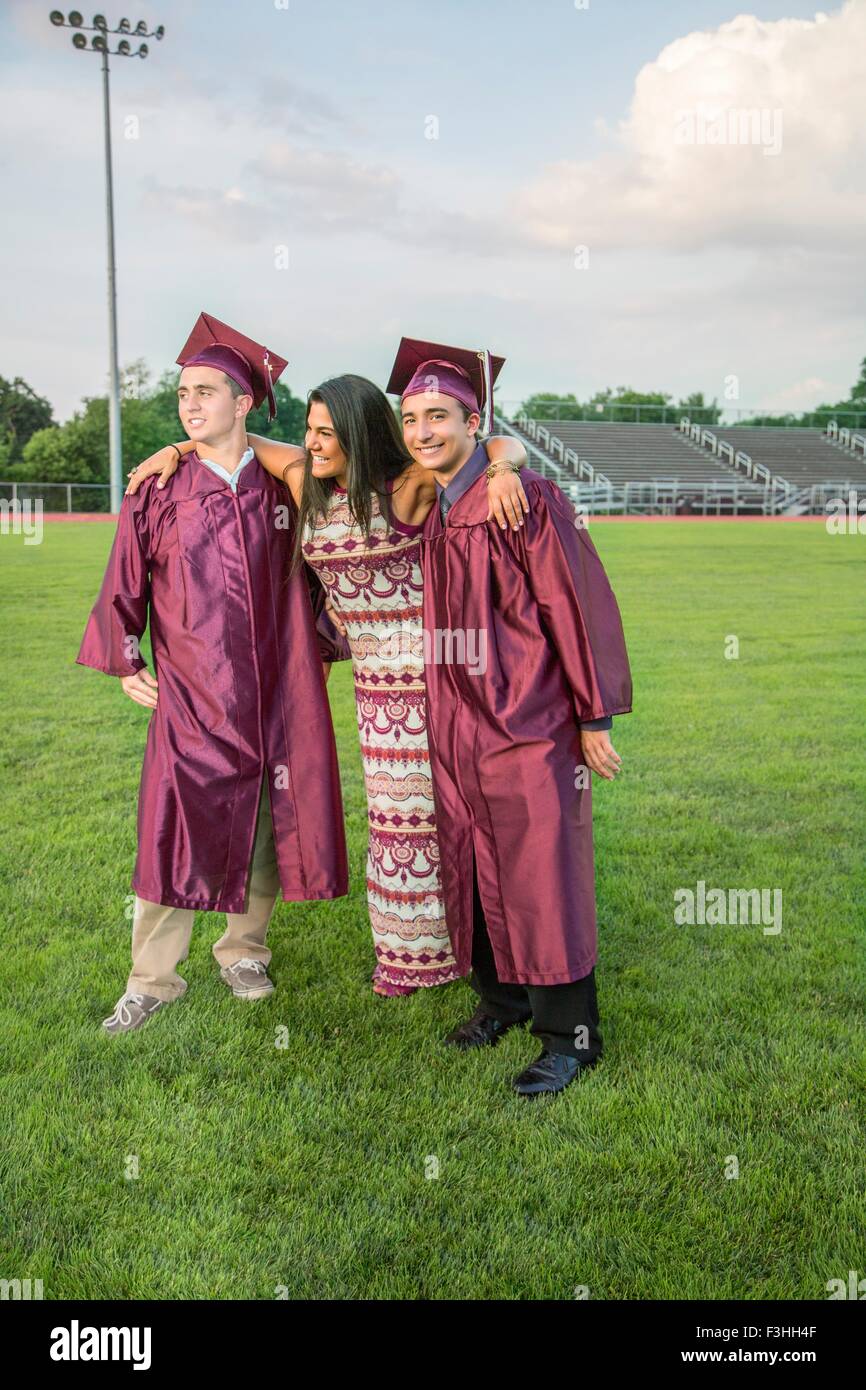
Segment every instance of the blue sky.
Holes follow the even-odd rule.
[[[145,358],[155,371],[171,363],[201,308],[236,324],[291,360],[285,379],[300,394],[330,373],[357,370],[384,384],[401,333],[491,349],[507,357],[500,395],[514,400],[537,388],[585,393],[607,384],[705,393],[744,407],[802,408],[847,392],[866,350],[860,247],[866,230],[866,181],[861,149],[866,99],[851,53],[866,40],[864,0],[819,11],[796,0],[748,9],[702,0],[654,5],[631,0],[451,3],[247,2],[173,2],[127,14],[166,24],[166,36],[145,61],[115,59],[112,68],[121,359]],[[106,348],[103,185],[98,58],[72,51],[69,32],[51,28],[46,7],[8,0],[1,18],[5,187],[14,190],[14,215],[6,229],[0,374],[22,375],[66,417],[83,395],[104,389]],[[713,115],[747,109],[778,115],[778,146],[680,144],[672,132],[682,111]]]

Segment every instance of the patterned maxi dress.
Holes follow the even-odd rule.
[[[345,489],[335,486],[326,520],[320,518],[303,542],[303,555],[327,588],[331,603],[345,624],[352,657],[357,714],[368,804],[369,838],[366,881],[371,925],[377,962],[372,979],[379,993],[402,994],[454,980],[458,975],[448,933],[439,874],[439,860],[428,748],[424,673],[420,526],[410,526],[393,517],[390,531],[374,494],[369,542],[350,515]]]

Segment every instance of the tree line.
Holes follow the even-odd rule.
[[[61,425],[54,421],[51,404],[19,376],[9,382],[0,376],[0,481],[55,483],[107,483],[109,478],[108,396],[85,397],[73,417]],[[675,423],[682,413],[710,426],[717,424],[725,407],[705,400],[702,392],[693,393],[677,402],[666,392],[639,392],[623,386],[600,390],[582,402],[575,394],[535,393],[522,402],[521,409],[533,419],[657,423]],[[122,372],[122,436],[124,473],[163,445],[182,436],[177,410],[177,367],[171,368],[154,380],[143,361],[135,361]],[[757,415],[737,423],[822,428],[834,414],[842,425],[866,428],[866,357],[848,399],[799,414]],[[275,386],[277,417],[268,423],[266,405],[248,416],[252,432],[301,444],[305,426],[305,403],[280,381]],[[75,498],[75,507],[88,510],[108,510],[108,491],[81,489]]]
[[[19,377],[10,382],[0,377],[0,480],[48,483],[108,483],[109,475],[108,397],[104,396],[85,397],[80,407],[65,424],[55,423],[50,403]],[[121,428],[124,473],[165,444],[184,437],[178,417],[177,392],[178,368],[169,369],[154,381],[143,361],[136,361],[122,372]],[[277,417],[268,423],[266,404],[248,415],[250,431],[294,443],[302,443],[305,423],[305,403],[280,381],[275,386]],[[87,489],[72,492],[75,510],[109,510],[108,491]]]
[[[538,420],[573,420],[628,423],[677,423],[681,416],[688,415],[692,421],[711,427],[718,424],[723,413],[735,405],[733,401],[720,405],[716,399],[708,403],[701,392],[693,393],[677,401],[669,393],[636,391],[628,386],[601,389],[583,401],[573,394],[564,395],[541,391],[527,398],[520,408],[530,418]],[[785,427],[824,428],[831,417],[838,417],[839,426],[866,428],[866,358],[863,359],[858,379],[846,400],[820,405],[807,412],[777,414],[757,413],[737,419],[737,424]]]

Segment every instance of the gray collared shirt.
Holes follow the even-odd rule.
[[[436,480],[437,500],[444,521],[444,515],[453,503],[459,499],[485,471],[489,461],[484,444],[478,445],[466,462],[444,488]],[[446,500],[443,506],[443,496]]]
[[[252,448],[248,446],[233,473],[229,473],[223,466],[198,454],[199,460],[219,477],[229,484],[232,491],[237,493],[238,478],[242,470],[255,456]]]

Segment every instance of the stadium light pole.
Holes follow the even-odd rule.
[[[133,51],[131,39],[163,38],[165,31],[162,25],[150,32],[145,21],[139,21],[134,28],[128,19],[122,19],[116,29],[110,29],[104,16],[96,14],[91,25],[85,25],[80,11],[71,11],[67,17],[59,10],[50,11],[49,20],[54,26],[73,28],[72,43],[75,50],[101,53],[102,60],[108,267],[109,342],[109,403],[110,509],[114,514],[120,511],[123,493],[120,394],[120,380],[118,358],[116,306],[116,275],[110,121],[109,72],[109,55],[146,58],[149,50],[147,43],[141,42],[137,50]],[[117,49],[110,50],[110,36],[118,36]],[[89,31],[94,35],[89,46],[86,35]]]

